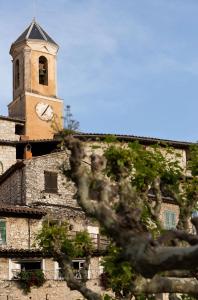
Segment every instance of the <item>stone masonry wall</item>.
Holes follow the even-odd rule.
[[[0,203],[7,204],[23,204],[24,194],[24,189],[25,187],[23,183],[23,168],[17,170],[13,173],[4,181],[2,183],[0,186]]]
[[[0,176],[3,173],[14,164],[16,163],[16,148],[14,146],[0,145]]]
[[[0,119],[0,140],[4,140],[15,141],[19,140],[19,135],[16,135],[15,132],[15,122],[7,120],[4,120]]]
[[[41,229],[42,225],[42,220],[35,219],[19,218],[7,218],[7,241],[8,239],[7,245],[8,249],[10,247],[17,249],[26,249],[33,248],[33,246],[35,242],[35,237],[39,230]]]
[[[160,213],[160,218],[162,222],[162,224],[165,224],[165,219],[164,212],[166,211],[170,211],[176,214],[176,224],[177,224],[179,219],[179,215],[180,209],[179,211],[179,206],[173,203],[174,204],[170,203],[163,203],[162,206]]]
[[[48,205],[65,205],[73,207],[77,207],[77,204],[73,197],[75,191],[74,184],[65,177],[62,173],[60,169],[64,159],[66,158],[65,152],[57,152],[39,157],[35,157],[30,160],[25,160],[26,168],[25,166],[26,188],[26,204],[29,205],[35,204]],[[49,193],[45,191],[45,183],[44,172],[46,171],[57,172],[58,192],[56,193]]]
[[[0,244],[0,248],[26,249],[34,248],[33,247],[35,241],[35,237],[42,225],[42,220],[36,219],[32,219],[17,217],[0,217],[0,220],[5,220],[6,224],[6,243],[4,244]]]
[[[43,286],[39,288],[33,287],[31,288],[31,292],[27,295],[20,289],[16,280],[9,280],[12,273],[12,267],[11,260],[20,262],[20,258],[13,258],[12,260],[7,258],[0,258],[0,300],[25,300],[29,299],[36,300],[69,300],[84,299],[81,294],[75,291],[71,291],[67,286],[65,281],[55,279],[57,273],[55,262],[51,259],[44,259],[43,264],[45,277],[47,280]],[[90,273],[90,278],[87,284],[89,288],[93,289],[97,292],[102,293],[100,283],[98,279],[99,275],[99,258],[91,258],[90,268],[89,275]]]

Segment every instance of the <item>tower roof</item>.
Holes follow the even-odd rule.
[[[41,40],[57,45],[53,39],[47,34],[35,20],[34,18],[33,20],[26,30],[19,36],[13,44],[14,44],[28,40]]]

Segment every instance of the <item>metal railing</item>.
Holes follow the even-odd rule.
[[[46,280],[57,280],[64,281],[64,277],[61,268],[56,268],[52,269],[49,269],[45,270],[39,269],[37,270],[42,270],[44,274]],[[19,275],[22,270],[18,269],[11,269],[11,273],[12,275],[10,279],[11,280],[19,280]],[[96,277],[98,278],[99,274],[99,269],[93,269],[91,268],[88,273],[88,278],[92,280],[93,274],[95,274],[94,278],[95,277]],[[75,278],[81,280],[82,277],[80,269],[73,269],[74,275]],[[32,272],[36,271],[35,269],[33,270],[26,270],[26,272]]]
[[[89,235],[90,235],[93,247],[93,249],[98,251],[102,251],[106,250],[110,242],[108,238],[99,234],[89,233]],[[75,236],[78,232],[79,231],[70,231],[68,235],[70,238],[74,238]]]

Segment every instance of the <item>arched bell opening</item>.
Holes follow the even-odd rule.
[[[40,56],[39,59],[39,84],[46,85],[48,85],[48,62],[46,57],[42,56]]]

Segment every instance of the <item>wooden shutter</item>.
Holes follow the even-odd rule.
[[[57,173],[53,172],[46,171],[44,172],[45,182],[45,192],[53,193],[57,193],[58,188],[57,185]]]
[[[176,227],[176,213],[172,211],[165,211],[164,214],[164,225],[165,229],[172,229]]]
[[[6,242],[6,221],[4,220],[0,220],[0,244],[5,244]]]

